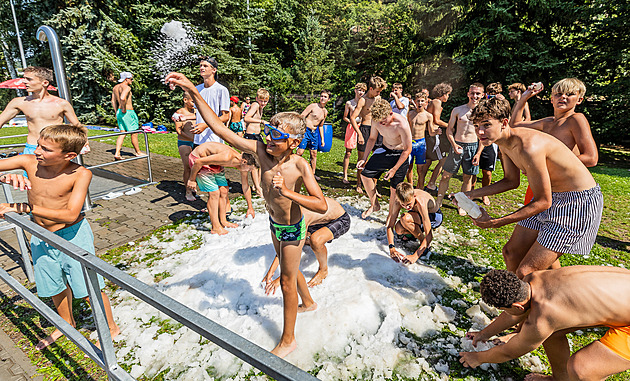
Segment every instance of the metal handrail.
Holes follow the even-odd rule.
[[[26,300],[100,366],[107,372],[109,377],[115,380],[133,380],[131,376],[119,367],[116,359],[103,305],[96,275],[98,273],[122,288],[195,332],[277,380],[286,381],[298,380],[303,381],[314,381],[319,379],[291,364],[175,300],[73,244],[34,223],[27,218],[12,212],[4,215],[6,220],[20,227],[81,263],[85,276],[100,343],[102,350],[98,349],[77,331],[21,285],[5,271],[0,269],[0,277]]]

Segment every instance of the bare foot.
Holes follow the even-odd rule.
[[[238,224],[230,222],[226,222],[221,224],[226,228],[237,228],[238,226]]]
[[[299,304],[298,306],[297,313],[302,313],[306,312],[315,311],[316,310],[318,306],[317,303],[314,302],[314,303],[308,306],[306,306],[303,304]]]
[[[341,181],[345,184],[349,184],[349,182],[347,178],[345,178]]]
[[[320,177],[316,175],[314,175],[314,176],[317,181],[321,180],[321,177]]]
[[[38,350],[42,350],[53,343],[58,339],[63,336],[63,333],[57,329],[55,329],[55,331],[50,335],[38,343],[35,348]]]
[[[408,265],[415,263],[416,263],[419,258],[418,254],[415,253],[411,255],[405,255],[402,261],[403,264]]]
[[[467,214],[465,210],[459,207],[458,208],[458,212],[460,216],[466,216]]]
[[[116,324],[114,328],[110,328],[110,335],[112,339],[113,339],[119,335],[120,334],[120,330],[118,326]],[[101,349],[99,340],[98,339],[95,343],[95,346],[100,349]]]
[[[270,352],[281,358],[285,357],[297,348],[297,343],[294,339],[290,344],[286,345],[284,345],[280,343]]]
[[[367,210],[362,213],[362,218],[365,219],[374,212],[376,212],[380,210],[380,205],[377,201],[376,204],[372,206],[370,206]]]
[[[147,155],[146,154],[140,151],[136,152],[135,155],[136,157],[141,156]]]
[[[212,234],[224,235],[228,233],[229,232],[222,227],[219,228],[215,229],[216,228],[212,228],[210,232]]]
[[[313,287],[318,285],[322,283],[323,280],[327,277],[328,273],[327,267],[326,269],[319,269],[312,279],[307,283],[308,287]]]
[[[357,193],[362,194],[364,193],[362,188],[361,186],[357,186],[356,189]]]
[[[119,160],[123,160],[123,158],[119,155],[114,155],[114,159],[117,161]]]
[[[196,197],[191,193],[186,193],[185,196],[186,200],[191,201],[191,202],[196,200]]]
[[[491,205],[490,204],[490,200],[488,196],[483,196],[482,199],[483,204],[487,206]]]
[[[262,188],[255,188],[255,192],[258,196],[262,198],[263,197],[263,193]]]
[[[537,373],[531,373],[526,376],[525,375],[524,381],[530,381],[549,380],[554,380],[553,376],[545,375]]]

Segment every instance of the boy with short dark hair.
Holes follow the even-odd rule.
[[[527,89],[524,84],[520,83],[513,83],[508,86],[508,90],[509,98],[513,100],[517,103],[521,99],[522,95]],[[527,102],[525,102],[523,114],[522,121],[531,121],[531,115],[529,106]]]
[[[495,168],[498,155],[498,148],[496,144],[491,145],[483,148],[479,160],[479,167],[482,173],[482,187],[490,185],[492,178],[492,173]],[[495,83],[490,83],[486,88],[486,96],[488,99],[494,97],[501,99],[506,99],[502,94],[502,87],[501,83],[497,82]],[[482,198],[483,205],[490,205],[490,200],[487,195]]]
[[[244,138],[263,142],[263,139],[261,135],[261,124],[266,124],[267,122],[263,118],[263,109],[268,104],[270,97],[269,92],[263,88],[258,88],[256,95],[256,100],[250,105],[249,109],[243,119],[245,124],[244,129]],[[259,196],[262,195],[262,190],[260,186],[261,179],[259,170],[256,168],[252,170],[251,174],[254,190]]]
[[[267,144],[254,140],[250,140],[240,137],[225,127],[196,91],[193,84],[181,73],[170,73],[166,78],[166,82],[191,92],[199,112],[211,128],[220,136],[237,148],[255,154],[258,158],[262,173],[262,188],[270,218],[270,226],[274,247],[280,260],[283,303],[284,328],[280,342],[271,352],[283,358],[297,348],[294,331],[298,312],[312,311],[318,307],[312,299],[303,275],[299,270],[299,264],[306,233],[306,227],[302,207],[322,214],[328,209],[323,193],[315,180],[313,172],[305,159],[293,154],[293,150],[298,147],[306,128],[306,123],[299,114],[292,112],[285,112],[274,115],[265,127],[265,132],[268,136]],[[308,195],[299,194],[302,184],[306,188]],[[298,292],[302,300],[302,304],[298,305]]]
[[[437,188],[436,183],[437,179],[440,174],[447,155],[450,148],[450,144],[444,133],[449,124],[441,120],[441,115],[443,108],[443,104],[449,100],[452,89],[452,85],[445,83],[439,83],[433,89],[433,99],[430,100],[427,107],[427,111],[433,115],[433,120],[434,126],[438,128],[436,134],[429,131],[425,135],[425,139],[427,147],[426,158],[426,163],[422,168],[422,175],[419,180],[424,184],[426,179],[426,175],[433,161],[438,161],[426,186],[424,189],[433,195],[437,195]]]
[[[347,101],[344,109],[343,120],[347,123],[345,135],[344,139],[345,153],[342,166],[343,166],[343,183],[348,185],[348,171],[351,153],[353,149],[357,147],[357,137],[360,132],[356,123],[360,123],[361,119],[359,117],[356,121],[355,125],[352,124],[349,119],[353,113],[358,103],[358,102],[365,93],[367,89],[367,85],[364,83],[356,83],[354,90],[355,97]],[[361,183],[360,176],[357,176],[357,188],[361,188]]]
[[[392,108],[393,112],[397,113],[405,117],[406,117],[409,111],[410,103],[410,98],[403,96],[403,87],[401,83],[394,83],[392,86],[392,91],[390,94],[390,98],[392,98],[390,105]]]
[[[94,255],[94,240],[91,228],[81,212],[92,176],[89,170],[71,161],[76,157],[87,142],[87,131],[84,127],[67,125],[50,125],[39,131],[38,145],[33,155],[22,155],[0,160],[0,170],[22,169],[27,172],[31,185],[28,195],[28,203],[0,204],[0,216],[7,212],[30,213],[35,223],[89,252]],[[31,248],[37,292],[40,297],[51,297],[60,316],[72,326],[76,326],[72,310],[72,297],[88,299],[88,292],[80,263],[36,237],[31,237]],[[101,292],[104,307],[112,338],[118,335],[120,331],[113,319],[109,300],[104,292]],[[62,336],[62,332],[56,329],[52,334],[39,342],[36,347],[40,350],[46,347]],[[104,288],[103,278],[99,275],[99,287]]]
[[[177,143],[180,156],[184,167],[183,174],[183,185],[186,190],[185,197],[188,201],[195,201],[196,199],[194,195],[186,185],[190,174],[189,155],[192,151],[194,147],[194,135],[191,131],[194,125],[196,118],[194,104],[189,94],[184,93],[183,97],[184,107],[180,108],[172,115],[172,119],[175,123],[175,127],[178,138]]]
[[[415,96],[415,101],[416,107],[408,112],[407,117],[411,129],[412,139],[412,145],[411,160],[407,176],[408,181],[413,185],[413,165],[416,164],[418,175],[418,188],[422,189],[424,185],[423,182],[426,173],[421,172],[425,169],[427,147],[425,138],[427,134],[437,134],[437,128],[433,123],[433,115],[426,110],[428,103],[428,96],[422,92],[418,92]]]

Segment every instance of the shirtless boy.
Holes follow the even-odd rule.
[[[366,145],[372,126],[371,107],[375,100],[380,98],[380,93],[387,88],[387,83],[381,77],[375,76],[370,78],[368,85],[368,90],[358,102],[356,107],[352,113],[349,119],[352,126],[358,133],[357,140],[358,161],[364,156]],[[381,146],[383,137],[379,136],[375,144],[376,149]],[[362,167],[357,166],[357,178],[361,178]],[[357,193],[363,193],[361,186],[357,186]],[[357,120],[360,120],[361,125],[357,125]]]
[[[28,203],[0,204],[0,217],[8,212],[29,213],[35,223],[89,252],[94,255],[94,240],[90,225],[81,212],[92,176],[91,172],[83,167],[72,162],[87,142],[87,131],[84,127],[67,125],[50,125],[39,131],[38,145],[34,154],[14,156],[0,161],[0,170],[22,169],[26,171],[31,184],[28,194]],[[60,316],[72,326],[76,326],[73,315],[72,306],[72,297],[89,299],[81,264],[33,235],[30,242],[38,297],[51,297]],[[109,300],[105,294],[101,292],[102,299],[112,338],[118,335],[120,331],[113,319]],[[63,335],[57,328],[52,334],[39,342],[35,348],[40,350],[48,346]],[[105,286],[102,278],[99,274],[98,282],[101,289]]]
[[[440,209],[431,214],[429,211],[435,209],[435,201],[431,195],[425,191],[418,189],[414,189],[412,184],[407,182],[401,182],[396,188],[396,195],[392,210],[390,212],[387,223],[387,236],[389,247],[389,255],[394,261],[409,264],[415,263],[420,257],[428,251],[432,240],[433,230],[441,225],[443,216]],[[412,255],[403,255],[396,250],[394,243],[394,232],[403,237],[411,235],[421,243],[418,249]],[[402,215],[398,221],[396,221],[402,207],[408,211]]]
[[[348,171],[351,153],[353,149],[357,147],[357,137],[360,132],[358,128],[358,125],[361,121],[360,117],[354,125],[350,122],[350,117],[354,111],[360,99],[365,93],[367,89],[367,85],[364,83],[356,83],[354,90],[355,95],[354,98],[346,102],[344,110],[343,120],[347,123],[345,135],[345,155],[343,161],[343,183],[348,185]],[[357,176],[357,188],[361,188],[360,176]]]
[[[496,144],[494,144],[482,148],[481,154],[479,160],[479,166],[482,173],[482,187],[488,186],[492,180],[492,173],[495,168],[498,155],[498,148]],[[502,85],[498,82],[494,83],[490,83],[486,88],[486,98],[498,97],[500,99],[506,99],[502,94]],[[484,196],[482,199],[483,205],[490,205],[490,200],[488,196]],[[472,179],[477,181],[477,178]]]
[[[551,102],[554,108],[554,116],[532,121],[515,122],[522,119],[523,111],[529,99],[540,93],[543,89],[534,90],[532,86],[526,91],[515,105],[510,123],[511,127],[528,127],[545,132],[555,137],[565,144],[580,160],[587,167],[592,167],[598,164],[598,153],[596,144],[592,135],[589,123],[583,113],[576,113],[575,109],[583,100],[586,89],[584,84],[576,78],[565,78],[554,85],[552,89]],[[530,185],[526,194],[525,203],[531,202],[533,196]]]
[[[433,124],[433,115],[425,110],[428,103],[428,97],[423,92],[418,92],[415,96],[415,100],[416,108],[410,111],[407,115],[408,121],[411,129],[412,139],[412,145],[411,160],[407,176],[409,183],[413,184],[413,165],[416,164],[418,173],[418,188],[422,189],[423,185],[420,179],[424,180],[425,174],[422,173],[426,159],[426,149],[425,132],[435,135],[438,127]]]
[[[600,189],[587,168],[561,141],[543,132],[526,128],[513,128],[509,127],[510,107],[508,100],[494,98],[481,101],[470,116],[475,125],[481,143],[484,147],[496,142],[503,154],[504,178],[494,184],[465,193],[471,198],[501,193],[518,187],[520,183],[520,172],[525,172],[534,195],[533,201],[514,212],[500,218],[491,218],[484,210],[479,218],[472,221],[477,225],[486,229],[518,222],[510,239],[502,250],[507,269],[515,273],[521,278],[534,271],[547,269],[551,266],[559,267],[557,260],[562,254],[588,255],[595,241],[603,208],[603,197]]]
[[[374,179],[378,179],[386,171],[385,180],[390,180],[390,196],[388,221],[393,218],[391,214],[395,200],[395,189],[399,183],[403,182],[409,166],[409,157],[412,147],[411,133],[407,118],[393,112],[389,103],[382,99],[376,99],[371,108],[371,120],[372,128],[366,146],[366,150],[362,158],[357,164],[357,168],[362,168],[362,181],[371,203],[370,207],[362,213],[362,218],[366,218],[372,213],[381,209],[377,198]],[[368,157],[377,140],[379,133],[383,138],[382,146],[376,149],[368,161]]]
[[[313,287],[322,283],[328,274],[327,258],[328,252],[325,244],[328,243],[346,233],[350,229],[351,220],[349,215],[338,202],[331,198],[325,197],[328,209],[325,213],[319,213],[313,212],[307,209],[303,209],[304,216],[307,227],[306,244],[310,246],[314,253],[318,262],[319,266],[318,270],[311,280],[307,283],[308,287]],[[279,278],[272,279],[279,263],[277,255],[263,279],[266,294],[275,294],[275,291],[280,284]]]
[[[440,83],[433,88],[433,93],[434,99],[430,100],[427,107],[427,111],[433,115],[433,123],[437,130],[437,134],[431,134],[431,131],[427,131],[425,138],[427,148],[426,157],[426,163],[423,167],[419,180],[424,185],[427,173],[433,161],[438,161],[426,186],[424,189],[434,195],[437,195],[437,189],[436,182],[438,177],[442,170],[447,154],[450,149],[450,143],[444,134],[449,124],[441,120],[441,115],[443,108],[443,103],[448,101],[452,90],[451,85],[444,83]]]
[[[509,98],[515,101],[515,106],[521,98],[526,89],[525,85],[521,83],[514,83],[508,86]],[[531,121],[531,115],[529,106],[527,101],[525,102],[523,112],[522,121]]]
[[[390,94],[390,98],[392,98],[390,105],[394,113],[398,113],[404,117],[406,117],[408,114],[410,106],[410,98],[403,96],[403,87],[401,83],[394,83],[392,86],[392,91]]]
[[[284,327],[281,340],[271,352],[283,358],[297,348],[294,330],[298,311],[310,311],[316,309],[317,305],[311,297],[304,276],[298,269],[306,233],[306,227],[302,211],[302,207],[320,213],[325,213],[327,205],[322,192],[315,179],[312,170],[306,160],[292,153],[299,144],[306,128],[304,120],[299,114],[290,112],[279,113],[271,118],[270,125],[264,127],[268,137],[267,144],[254,140],[250,140],[240,137],[226,128],[199,95],[193,85],[182,73],[171,73],[166,78],[167,82],[181,87],[185,90],[191,92],[198,110],[211,128],[221,137],[238,149],[255,154],[258,158],[262,173],[262,188],[270,218],[270,225],[273,243],[280,261],[283,302]],[[299,194],[302,183],[309,195]],[[302,300],[302,304],[298,306],[298,293]]]
[[[261,135],[261,124],[266,124],[267,122],[262,119],[263,111],[269,100],[270,96],[269,92],[265,88],[260,88],[257,90],[256,101],[251,104],[248,111],[243,120],[245,124],[244,131],[244,138],[263,142],[263,139]],[[254,190],[257,194],[262,195],[262,190],[260,184],[261,179],[259,170],[256,167],[251,173]]]
[[[585,266],[571,266],[566,268],[533,272],[521,280],[512,273],[505,270],[491,270],[483,279],[480,286],[482,298],[488,304],[504,310],[500,316],[480,332],[470,332],[466,335],[476,343],[485,341],[518,323],[523,322],[520,331],[503,344],[482,352],[462,352],[460,361],[464,366],[474,368],[483,363],[500,363],[517,358],[543,345],[554,375],[529,374],[525,379],[529,381],[536,380],[604,380],[609,376],[630,369],[630,271],[615,267]],[[565,334],[582,329],[600,326],[609,327],[607,334],[572,354]]]
[[[226,228],[233,228],[239,225],[227,221],[226,210],[228,191],[228,184],[223,167],[233,167],[238,169],[246,180],[248,172],[255,167],[256,162],[254,157],[246,152],[242,154],[230,147],[222,143],[212,142],[206,142],[196,147],[189,155],[190,174],[186,184],[188,189],[191,193],[198,187],[201,192],[208,192],[207,208],[212,226],[211,233],[220,235],[227,234]],[[251,197],[251,191],[246,181],[242,185],[245,198],[248,206],[247,215],[254,217],[254,212]]]
[[[70,103],[64,99],[49,94],[47,90],[49,85],[53,80],[53,71],[47,68],[30,66],[24,69],[24,75],[23,82],[26,86],[26,90],[31,94],[25,97],[19,97],[15,98],[9,102],[4,110],[0,115],[0,128],[11,119],[21,112],[26,116],[28,127],[28,134],[26,144],[22,154],[34,154],[39,136],[40,131],[48,125],[59,124],[63,123],[66,116],[68,123],[77,126],[81,125]]]
[[[475,127],[469,117],[472,111],[485,94],[483,85],[479,83],[472,83],[467,94],[469,101],[465,104],[457,107],[452,110],[446,134],[446,136],[451,145],[451,149],[443,167],[443,171],[439,186],[437,198],[437,206],[441,207],[445,195],[448,190],[450,180],[452,176],[458,172],[461,165],[463,172],[463,178],[461,192],[467,192],[473,188],[473,177],[476,177],[479,171],[479,159],[482,147],[479,145],[477,136],[475,133]],[[458,208],[459,214],[463,216],[467,214],[463,209]]]
[[[112,95],[111,102],[115,112],[119,130],[124,132],[135,131],[139,129],[139,121],[137,115],[133,109],[132,100],[131,84],[133,80],[133,75],[129,72],[120,72],[119,84],[115,85],[112,91]],[[116,142],[115,154],[114,155],[115,160],[122,160],[121,151],[124,139],[126,135],[119,135]],[[131,135],[131,140],[136,156],[145,155],[139,150],[138,135],[139,134],[135,133]]]
[[[188,201],[195,201],[195,196],[186,185],[190,175],[189,155],[192,151],[194,146],[194,135],[191,131],[196,119],[196,117],[193,100],[188,93],[184,93],[183,97],[184,107],[180,108],[173,114],[172,119],[175,123],[175,128],[178,135],[177,146],[184,167],[183,176],[183,183],[186,190],[185,196]]]
[[[239,99],[235,96],[230,97],[230,107],[229,111],[230,115],[229,124],[229,129],[241,136],[243,135],[243,121],[242,123],[243,115],[241,109],[238,105]]]
[[[310,153],[310,164],[314,174],[316,170],[317,156],[318,149],[324,138],[323,125],[328,114],[326,107],[327,102],[330,100],[330,92],[324,89],[320,94],[319,102],[310,104],[302,113],[301,116],[305,119],[307,127],[306,133],[299,146],[297,151],[297,155],[302,156],[305,150],[308,149]],[[316,174],[315,176],[316,181],[320,179]]]

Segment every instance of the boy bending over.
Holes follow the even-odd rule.
[[[242,154],[223,143],[207,142],[196,147],[189,155],[189,161],[191,169],[190,176],[187,182],[187,188],[191,193],[195,191],[198,185],[200,191],[208,192],[208,198],[207,207],[212,226],[211,233],[220,235],[227,234],[226,228],[233,228],[239,226],[228,221],[226,215],[226,209],[228,193],[228,184],[223,167],[233,167],[238,169],[241,173],[243,193],[248,207],[246,215],[255,215],[251,199],[251,191],[247,179],[247,175],[256,165],[255,157],[247,153]]]
[[[467,337],[473,340],[473,345],[483,342],[517,324],[522,323],[520,331],[511,337],[506,343],[481,352],[460,352],[460,361],[464,366],[474,368],[483,363],[499,363],[515,359],[543,345],[554,375],[529,374],[525,380],[604,380],[609,376],[630,369],[630,270],[613,267],[585,266],[573,266],[560,269],[533,272],[521,280],[514,274],[505,270],[491,270],[483,279],[480,286],[482,298],[487,304],[505,310],[500,316],[480,332],[468,332]],[[578,330],[598,326],[611,327],[602,338],[571,354],[566,334]]]
[[[494,184],[465,193],[470,199],[504,192],[518,187],[520,183],[520,172],[525,172],[534,195],[534,200],[511,214],[493,219],[485,211],[473,222],[482,228],[500,227],[511,223],[518,222],[510,239],[502,250],[507,269],[515,273],[521,278],[534,271],[547,269],[551,266],[559,267],[557,260],[562,254],[588,255],[595,241],[602,214],[603,200],[601,190],[586,167],[562,142],[550,135],[536,130],[519,128],[513,129],[509,127],[510,107],[508,100],[494,98],[481,101],[473,111],[471,118],[475,125],[480,142],[484,147],[496,143],[502,151],[504,163],[504,178]]]
[[[87,142],[87,130],[83,127],[67,125],[53,125],[43,128],[39,133],[38,145],[33,155],[21,155],[6,159],[0,160],[0,170],[22,169],[26,171],[31,184],[28,194],[28,203],[0,204],[0,215],[10,212],[30,213],[34,222],[70,242],[93,254],[95,253],[91,228],[81,211],[92,176],[90,171],[72,162]],[[60,316],[74,327],[75,323],[72,308],[72,298],[84,298],[89,301],[87,288],[80,263],[32,235],[31,248],[37,292],[40,297],[51,297]],[[105,293],[101,292],[104,307],[112,338],[118,335],[120,331],[113,319],[109,300]],[[39,342],[36,347],[40,351],[62,336],[62,332],[56,329],[52,334]],[[99,287],[104,288],[103,278],[99,275]]]
[[[182,73],[171,73],[166,78],[166,82],[181,87],[192,95],[199,112],[212,130],[226,141],[241,150],[254,153],[258,158],[261,168],[262,190],[270,217],[270,226],[273,243],[280,261],[281,275],[281,284],[284,308],[284,324],[282,336],[279,343],[271,352],[283,358],[298,347],[294,332],[298,310],[307,311],[316,309],[317,305],[311,298],[304,276],[298,269],[306,234],[306,225],[301,207],[323,214],[328,208],[322,192],[315,179],[311,168],[306,160],[292,153],[298,147],[307,127],[304,120],[298,113],[286,112],[276,114],[264,128],[269,140],[266,145],[259,141],[242,138],[225,127],[197,92],[194,86]],[[308,195],[299,194],[302,183],[306,188]],[[298,292],[302,300],[302,304],[298,306]]]

